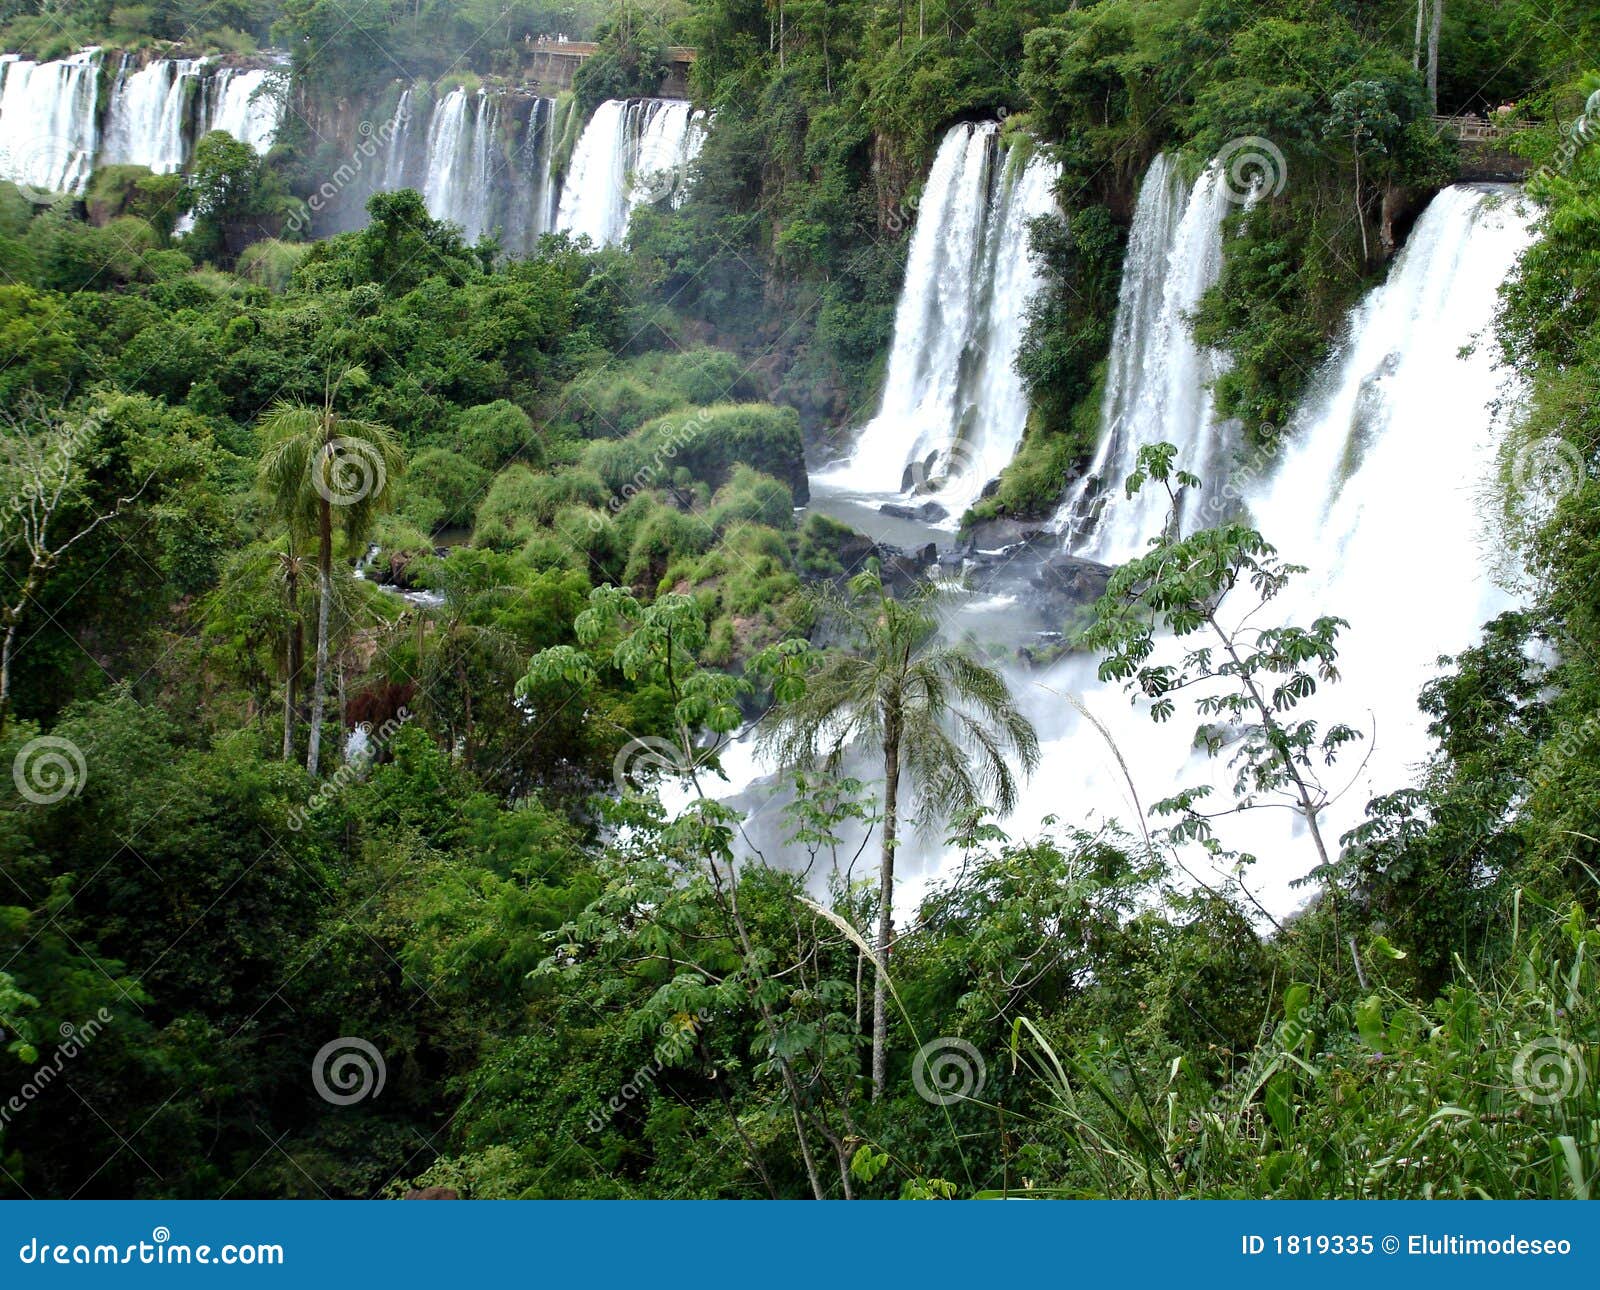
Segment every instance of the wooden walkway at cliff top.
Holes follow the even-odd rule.
[[[545,91],[563,91],[571,88],[577,68],[599,50],[596,42],[542,39],[527,42],[525,62],[530,80]],[[668,69],[659,93],[666,98],[687,98],[689,93],[688,76],[698,54],[694,48],[673,46],[666,50]]]
[[[1458,179],[1470,181],[1517,182],[1525,179],[1531,168],[1530,163],[1510,150],[1508,144],[1513,137],[1529,127],[1522,125],[1500,125],[1476,116],[1436,116],[1431,119],[1437,133],[1453,137],[1458,145]]]

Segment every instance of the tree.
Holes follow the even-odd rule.
[[[963,648],[939,645],[937,608],[945,592],[926,583],[902,601],[889,595],[876,571],[851,579],[848,597],[830,597],[823,608],[841,621],[854,650],[830,652],[803,669],[803,687],[780,708],[766,741],[784,765],[805,768],[819,763],[836,770],[848,750],[862,745],[881,753],[884,775],[877,950],[880,967],[875,985],[872,1072],[874,1098],[881,1098],[886,1078],[887,964],[892,949],[895,852],[898,846],[901,781],[905,777],[915,805],[911,818],[924,827],[985,804],[1007,813],[1015,805],[1016,781],[1009,758],[1015,756],[1026,774],[1038,763],[1038,741],[1032,725],[1016,707],[1004,680]]]
[[[1370,256],[1362,194],[1362,163],[1364,157],[1386,155],[1392,142],[1403,128],[1400,118],[1390,107],[1388,87],[1382,81],[1363,80],[1350,83],[1332,96],[1330,112],[1324,125],[1327,136],[1349,141],[1354,162],[1354,204],[1362,243],[1363,265],[1367,263]]]
[[[363,386],[368,378],[361,368],[353,367],[326,378],[322,407],[279,402],[259,423],[265,445],[258,468],[258,482],[267,495],[275,515],[294,533],[315,533],[318,546],[318,614],[313,702],[307,761],[308,774],[318,774],[328,668],[335,512],[348,550],[363,541],[377,515],[392,503],[389,480],[404,471],[404,455],[385,425],[341,415],[335,407],[342,388]]]
[[[751,683],[698,665],[708,637],[704,616],[692,596],[665,594],[646,607],[629,589],[606,584],[592,589],[588,608],[575,619],[574,628],[582,649],[559,645],[536,653],[516,691],[525,698],[550,685],[593,689],[603,663],[635,685],[666,695],[662,721],[673,737],[632,738],[619,752],[613,769],[627,806],[627,776],[644,767],[690,781],[697,798],[668,832],[689,843],[683,850],[705,862],[704,874],[691,874],[690,894],[705,895],[720,915],[738,952],[739,971],[727,974],[723,983],[752,1001],[790,1104],[799,1148],[814,1197],[822,1200],[825,1194],[808,1134],[808,1125],[823,1133],[835,1149],[848,1195],[845,1143],[803,1091],[777,1005],[791,991],[768,975],[769,952],[758,946],[740,899],[740,883],[732,849],[734,812],[704,796],[699,787],[699,772],[715,764],[716,750],[743,720],[738,699],[749,692]],[[794,668],[785,664],[804,654],[804,641],[792,641],[769,647],[756,667],[776,674],[775,694],[781,698],[795,696]],[[624,919],[631,927],[643,912],[631,879]],[[664,892],[644,902],[658,914],[667,902]],[[706,731],[713,737],[709,748],[699,742]]]
[[[1152,481],[1164,487],[1171,503],[1170,520],[1147,554],[1124,565],[1112,576],[1083,642],[1104,652],[1099,678],[1125,682],[1129,690],[1152,701],[1151,717],[1159,723],[1174,715],[1176,694],[1198,687],[1197,711],[1208,720],[1197,729],[1195,743],[1214,757],[1236,742],[1235,810],[1261,805],[1260,797],[1287,793],[1307,823],[1317,854],[1319,875],[1328,874],[1332,863],[1318,820],[1329,799],[1313,768],[1314,754],[1330,766],[1341,747],[1361,736],[1349,726],[1335,723],[1319,739],[1317,722],[1288,716],[1322,682],[1336,681],[1337,636],[1349,623],[1332,615],[1317,618],[1310,628],[1253,626],[1253,620],[1304,568],[1283,563],[1261,533],[1237,522],[1183,536],[1178,529],[1182,490],[1201,487],[1199,478],[1173,466],[1177,448],[1163,443],[1143,447],[1125,489],[1131,498]],[[1212,846],[1209,820],[1195,808],[1210,788],[1200,785],[1154,805],[1153,811],[1183,817],[1173,831],[1173,841],[1199,839]],[[1181,642],[1199,632],[1208,632],[1216,644],[1190,646],[1177,664],[1152,662],[1161,632]],[[1224,606],[1240,588],[1254,589],[1254,602],[1236,618],[1224,623]]]
[[[1431,112],[1437,114],[1438,110],[1438,84],[1439,52],[1444,6],[1444,0],[1432,0],[1431,19],[1429,29],[1427,51],[1427,80],[1428,98]]]
[[[82,511],[80,504],[88,480],[86,460],[97,439],[100,425],[92,415],[70,420],[52,412],[10,421],[0,433],[0,504],[6,512],[4,525],[0,525],[0,558],[19,556],[19,572],[0,607],[0,733],[4,730],[10,707],[12,664],[20,628],[45,580],[77,543],[120,516],[146,488],[148,475],[132,493],[97,511]]]
[[[285,607],[291,618],[285,652],[285,682],[282,759],[286,762],[293,758],[293,733],[296,720],[296,696],[303,667],[303,621],[300,609],[300,581],[305,572],[305,557],[297,551],[292,530],[288,537],[286,550],[277,554],[278,571],[281,578]]]

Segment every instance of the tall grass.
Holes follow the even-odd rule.
[[[1030,1021],[1016,1023],[1012,1064],[1033,1073],[1038,1095],[1025,1131],[1038,1143],[1051,1142],[1060,1153],[1059,1177],[1033,1179],[1034,1188],[1060,1195],[1127,1197],[1376,1198],[1590,1198],[1600,1166],[1600,1023],[1595,998],[1600,932],[1578,905],[1565,912],[1536,907],[1520,892],[1513,906],[1510,951],[1480,978],[1458,961],[1455,982],[1426,1009],[1385,987],[1353,1002],[1318,999],[1305,984],[1287,990],[1283,1017],[1223,1081],[1204,1077],[1186,1057],[1154,1070],[1108,1041],[1062,1055]]]

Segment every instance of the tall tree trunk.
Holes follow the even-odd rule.
[[[15,639],[18,632],[18,622],[13,620],[8,622],[5,633],[3,643],[0,647],[0,734],[4,733],[10,709],[11,669]]]
[[[286,574],[292,618],[287,651],[287,673],[285,686],[283,746],[282,758],[286,763],[293,759],[293,735],[296,711],[296,695],[300,672],[303,666],[303,621],[300,613],[298,591],[298,575],[291,548],[291,561],[286,570]]]
[[[1363,271],[1370,262],[1370,256],[1367,232],[1361,196],[1362,196],[1361,161],[1359,147],[1359,139],[1354,143],[1355,177],[1355,211],[1360,231],[1363,256]]]
[[[890,722],[886,731],[884,743],[885,781],[883,833],[880,873],[880,914],[876,948],[881,967],[876,973],[874,992],[872,1058],[873,1100],[881,1099],[886,1082],[886,1043],[888,980],[886,974],[892,942],[893,924],[894,865],[897,834],[897,805],[900,764],[899,732],[897,724]]]
[[[11,679],[16,639],[19,633],[20,624],[39,581],[37,564],[20,589],[19,597],[0,612],[0,621],[5,623],[5,634],[0,649],[0,733],[4,733],[11,709]]]
[[[318,773],[322,727],[326,701],[326,688],[329,652],[329,629],[332,592],[332,528],[331,503],[324,497],[319,504],[319,600],[312,716],[310,725],[307,767],[309,775],[314,779]]]
[[[1433,5],[1428,45],[1427,72],[1427,86],[1431,112],[1437,116],[1439,110],[1438,101],[1438,78],[1439,48],[1441,35],[1444,0],[1432,0]]]
[[[1426,8],[1428,0],[1417,0],[1417,7],[1414,37],[1413,58],[1413,66],[1414,70],[1420,71],[1422,67],[1422,55]]]

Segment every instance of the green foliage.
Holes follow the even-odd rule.
[[[1342,747],[1362,737],[1352,727],[1338,722],[1321,731],[1316,720],[1295,717],[1294,709],[1317,692],[1318,684],[1337,681],[1337,637],[1348,622],[1328,614],[1318,618],[1309,627],[1256,625],[1264,610],[1304,568],[1283,563],[1260,533],[1239,522],[1183,535],[1179,532],[1180,493],[1201,486],[1199,478],[1173,466],[1176,450],[1170,443],[1142,447],[1125,489],[1130,498],[1151,482],[1165,489],[1171,508],[1166,530],[1146,554],[1117,568],[1095,608],[1095,623],[1083,634],[1084,643],[1105,655],[1098,669],[1101,680],[1122,682],[1131,693],[1149,700],[1151,719],[1161,723],[1176,714],[1176,697],[1198,688],[1195,710],[1204,720],[1193,741],[1213,758],[1229,748],[1236,810],[1263,805],[1282,794],[1305,819],[1316,847],[1318,877],[1327,874],[1331,860],[1316,818],[1329,799],[1317,777],[1316,762],[1331,766]],[[1153,813],[1178,815],[1173,841],[1199,840],[1215,853],[1221,852],[1208,815],[1196,805],[1209,796],[1211,786],[1201,785],[1154,804]],[[1171,637],[1183,650],[1177,662],[1160,661],[1158,634]],[[1247,607],[1239,611],[1229,597],[1245,591]]]
[[[408,467],[404,506],[405,513],[421,525],[432,529],[470,526],[490,477],[487,472],[462,455],[442,449],[429,449],[418,455]]]
[[[466,409],[456,417],[453,446],[463,457],[482,469],[495,470],[513,458],[536,467],[544,463],[544,450],[531,417],[516,405],[502,399],[492,403]]]
[[[524,80],[526,34],[602,31],[605,47],[561,117],[557,167],[598,95],[652,89],[666,44],[694,45],[696,102],[717,112],[688,202],[637,211],[627,247],[588,252],[554,236],[515,262],[431,219],[417,193],[379,193],[364,228],[305,245],[275,238],[323,160],[298,118],[266,160],[224,135],[201,140],[192,179],[106,166],[78,205],[0,187],[0,507],[26,506],[24,464],[64,452],[63,536],[107,518],[36,571],[13,523],[0,526],[0,603],[14,652],[0,766],[48,736],[82,753],[83,782],[42,806],[0,776],[1,1078],[16,1091],[62,1060],[70,1072],[0,1124],[6,1196],[371,1196],[423,1182],[478,1196],[1582,1196],[1595,1190],[1594,1101],[1528,1080],[1600,1072],[1594,1005],[1600,782],[1600,543],[1599,153],[1562,135],[1596,88],[1580,51],[1600,44],[1593,4],[1450,0],[1442,43],[1441,110],[1517,105],[1541,229],[1506,291],[1499,343],[1530,391],[1504,443],[1498,562],[1524,597],[1421,691],[1435,746],[1317,866],[1321,892],[1280,929],[1178,869],[1171,843],[1247,803],[1282,799],[1315,820],[1321,771],[1352,732],[1307,724],[1303,705],[1334,678],[1343,623],[1319,606],[1303,628],[1271,619],[1292,570],[1245,524],[1164,536],[1120,572],[1090,638],[1161,717],[1196,694],[1204,749],[1237,757],[1236,802],[1174,797],[1166,833],[1055,821],[1014,842],[990,816],[1034,746],[1001,676],[938,638],[927,592],[807,584],[859,574],[872,543],[805,504],[804,434],[859,424],[881,378],[920,177],[950,123],[1006,113],[1006,140],[1063,164],[1062,211],[1033,230],[1043,280],[1018,363],[1033,405],[1020,453],[978,515],[1044,515],[1092,447],[1126,224],[1139,177],[1159,149],[1197,168],[1232,138],[1261,133],[1284,151],[1288,181],[1228,225],[1222,278],[1195,318],[1196,338],[1229,354],[1216,401],[1260,434],[1284,421],[1350,302],[1381,270],[1384,196],[1447,181],[1454,159],[1428,128],[1405,10],[1241,0],[1109,0],[1082,6],[696,1],[655,14],[498,3],[151,3],[6,10],[5,47],[56,56],[76,46],[240,51],[272,38],[295,52],[295,104],[320,126],[394,104],[394,70],[491,86]],[[319,435],[365,431],[394,491],[340,524],[320,579]],[[880,955],[903,807],[960,857]],[[338,1108],[313,1096],[306,1069],[325,1040],[352,1033],[376,1045],[389,1072],[383,1098]],[[728,740],[754,724],[805,767],[792,784],[712,802]],[[986,1082],[937,1107],[916,1093],[914,1053],[934,1037],[960,1037],[986,1061]],[[323,779],[302,771],[319,608],[327,608]],[[1153,448],[1136,485],[1193,487]],[[1566,485],[1547,493],[1523,465],[1553,451]],[[890,727],[907,783],[885,811]],[[432,529],[472,525],[472,541],[435,554]],[[192,200],[200,223],[174,249],[173,218]],[[353,726],[366,725],[370,758],[342,759]]]

